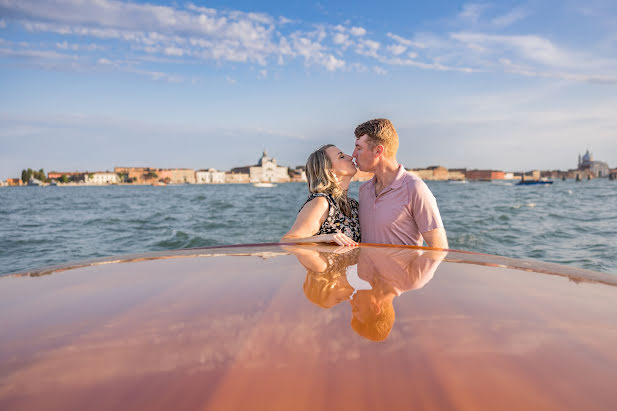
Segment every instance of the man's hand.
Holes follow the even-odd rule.
[[[445,249],[449,248],[445,228],[438,228],[421,234],[429,247],[434,248],[438,248]]]

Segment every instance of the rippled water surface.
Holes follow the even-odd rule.
[[[306,183],[289,183],[270,188],[256,188],[250,185],[191,185],[156,187],[146,186],[68,187],[0,187],[0,274],[22,271],[67,262],[121,254],[240,243],[275,242],[288,230],[307,195]],[[551,186],[518,187],[509,183],[469,183],[427,182],[438,200],[451,248],[475,251],[512,257],[537,259],[617,274],[617,182],[599,179],[584,182],[558,181]],[[358,183],[353,183],[350,193],[357,198]]]

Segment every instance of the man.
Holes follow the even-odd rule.
[[[424,182],[418,177],[407,172],[404,167],[397,162],[396,155],[398,148],[398,135],[392,123],[386,119],[374,119],[359,125],[355,130],[355,148],[353,154],[357,167],[362,171],[374,173],[374,178],[361,185],[359,193],[359,215],[363,242],[372,243],[401,244],[422,246],[424,240],[429,247],[440,248],[448,248],[447,239],[435,198]]]
[[[394,324],[395,314],[393,303],[394,298],[408,291],[417,290],[425,286],[433,277],[436,270],[448,252],[439,251],[413,250],[397,248],[380,249],[376,248],[360,248],[357,266],[357,276],[370,285],[369,289],[357,290],[350,302],[352,309],[352,329],[361,336],[374,341],[382,341],[387,338]]]

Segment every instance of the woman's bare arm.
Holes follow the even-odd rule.
[[[329,206],[328,201],[323,197],[316,197],[305,205],[298,214],[295,222],[291,229],[283,237],[280,241],[291,241],[300,243],[307,242],[333,242],[342,245],[356,245],[358,244],[342,233],[314,235],[319,231],[321,226],[328,216]]]

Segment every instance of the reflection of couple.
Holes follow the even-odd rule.
[[[403,249],[397,248],[340,248],[333,251],[332,248],[304,248],[300,246],[285,247],[293,253],[307,270],[304,291],[307,298],[316,305],[328,309],[343,301],[350,300],[352,311],[351,325],[355,332],[368,339],[375,341],[385,340],[391,331],[395,317],[393,299],[405,292],[421,288],[432,279],[436,269],[447,253],[440,251]],[[353,269],[357,263],[357,272]]]
[[[446,235],[435,198],[424,182],[416,176],[407,172],[397,161],[398,135],[392,123],[386,119],[374,119],[359,125],[355,131],[355,148],[352,156],[347,155],[333,145],[325,145],[310,155],[307,162],[306,169],[310,195],[300,211],[294,224],[283,239],[298,242],[334,242],[340,245],[355,245],[359,242],[395,244],[422,245],[424,240],[430,247],[448,248]],[[356,166],[362,171],[374,173],[374,177],[360,186],[359,201],[346,196],[350,181],[357,171]]]

